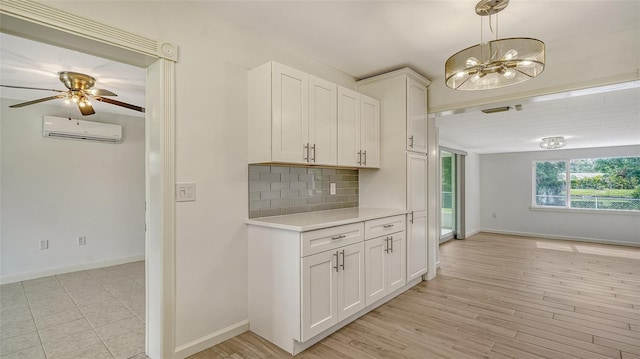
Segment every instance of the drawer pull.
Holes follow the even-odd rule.
[[[387,224],[382,227],[384,228],[390,228],[394,226],[393,224]]]
[[[389,241],[391,245],[390,250],[392,254],[393,252],[393,236],[391,236],[389,240]]]
[[[336,236],[332,236],[331,239],[333,240],[337,240],[342,239],[346,237],[346,235],[340,235]]]

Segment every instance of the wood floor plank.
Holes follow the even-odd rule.
[[[421,283],[329,336],[295,357],[303,359],[366,359],[389,358],[419,359],[430,358],[561,359],[594,358],[640,359],[640,248],[480,233],[464,241],[451,241],[440,246],[441,267],[435,280]],[[194,355],[189,359],[291,358],[289,354],[255,334],[248,332]]]

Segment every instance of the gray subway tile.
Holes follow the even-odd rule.
[[[249,181],[259,181],[259,173],[257,172],[250,172],[249,175]]]
[[[260,192],[260,199],[262,200],[266,200],[279,199],[280,197],[280,191],[267,191],[263,192]]]
[[[286,207],[290,205],[290,200],[284,199],[273,199],[275,200],[271,200],[270,207],[273,208],[279,208]]]
[[[286,174],[281,174],[281,179],[278,181],[287,182],[298,181],[298,178],[299,174],[295,173],[284,173]]]
[[[250,210],[249,213],[249,218],[256,218],[260,217],[259,212],[259,210]]]
[[[305,182],[290,182],[290,189],[294,190],[295,189],[299,190],[302,189],[306,189],[307,187],[307,183]]]
[[[267,182],[253,181],[255,182],[249,182],[249,191],[251,192],[255,192],[268,191],[272,188],[270,188],[270,184],[271,183]]]
[[[307,204],[307,199],[305,198],[294,198],[289,200],[291,206],[303,206]]]
[[[290,173],[290,167],[278,166],[271,166],[271,173]]]
[[[270,208],[270,201],[268,200],[262,200],[258,201],[251,201],[249,205],[249,207],[251,210],[256,209],[261,209]]]
[[[300,174],[304,174],[308,173],[308,168],[304,167],[291,167],[290,169],[290,173]]]
[[[262,165],[249,165],[249,172],[270,173],[270,166]]]
[[[260,181],[263,182],[277,182],[281,181],[281,174],[279,173],[260,173]]]
[[[336,169],[328,168],[324,168],[323,167],[322,172],[325,175],[329,175],[336,174]]]
[[[250,192],[249,195],[249,200],[252,201],[256,201],[260,200],[260,192]]]
[[[279,208],[276,208],[272,209],[261,209],[260,212],[260,217],[264,217],[281,215],[281,209]]]
[[[298,190],[282,190],[281,193],[281,198],[285,199],[298,198]]]
[[[274,190],[278,190],[289,189],[290,187],[290,182],[271,182],[271,188],[269,188],[273,191]]]

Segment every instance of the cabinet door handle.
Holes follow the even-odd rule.
[[[414,147],[414,137],[413,135],[409,137],[410,143],[409,142],[409,147],[412,148]]]
[[[303,146],[303,152],[307,153],[306,154],[304,158],[305,163],[306,162],[309,162],[309,143],[307,143],[307,144]]]
[[[362,165],[366,166],[367,164],[367,152],[366,150],[362,152],[362,153],[364,157],[364,159]]]
[[[389,253],[389,237],[386,237],[385,240],[385,253]]]
[[[392,254],[393,252],[393,236],[391,236],[389,241],[390,243],[390,250]]]
[[[339,253],[342,255],[342,264],[340,266],[344,271],[345,267],[345,250],[343,250]]]
[[[315,164],[316,160],[316,144],[313,144],[313,146],[311,148],[313,152],[312,151],[313,157],[311,159]]]
[[[358,164],[361,165],[362,165],[362,151],[358,151],[358,153],[357,153],[359,158],[358,160]]]
[[[346,237],[346,235],[340,235],[336,236],[332,236],[331,239],[333,240],[337,240],[342,239]]]
[[[336,251],[333,255],[335,256],[336,260],[336,264],[333,268],[337,271],[335,272],[339,272],[339,264],[338,253],[340,252]]]
[[[394,226],[393,224],[387,224],[382,227],[384,228],[390,228]]]
[[[410,221],[413,225],[414,221],[414,213],[412,210],[410,213],[411,217]]]

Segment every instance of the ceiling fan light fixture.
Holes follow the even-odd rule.
[[[545,63],[545,44],[541,41],[533,38],[519,37],[498,39],[497,28],[497,13],[507,7],[509,0],[481,0],[476,6],[476,13],[481,16],[496,16],[496,28],[494,40],[478,44],[460,51],[450,57],[445,64],[445,81],[447,86],[456,90],[482,90],[499,88],[523,82],[536,77],[544,71]]]
[[[540,146],[543,149],[557,149],[566,146],[566,139],[562,136],[554,136],[552,137],[546,137],[541,139]]]

